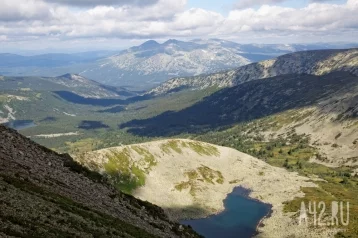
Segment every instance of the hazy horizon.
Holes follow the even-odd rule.
[[[138,46],[150,40],[154,40],[161,44],[171,39],[169,38],[167,39],[162,39],[158,40],[154,39],[149,39],[138,41],[138,43],[120,47],[120,46],[116,47],[110,46],[106,47],[90,48],[70,48],[72,47],[64,48],[56,48],[50,47],[46,48],[36,48],[38,49],[30,48],[16,48],[0,49],[0,54],[8,53],[12,54],[16,54],[26,56],[32,56],[42,54],[47,54],[51,53],[58,54],[72,54],[90,52],[116,52],[120,51],[125,50],[131,47]],[[343,45],[341,46],[348,45],[358,45],[358,41],[347,41],[327,42],[323,42],[301,43],[297,42],[285,43],[242,43],[232,40],[226,40],[240,44],[247,45],[251,44],[258,45],[276,45],[274,44],[283,45],[337,45],[335,46]],[[175,39],[180,41],[189,42],[199,38],[191,39]],[[226,39],[216,38],[215,39],[225,40]],[[204,37],[199,39],[205,39]]]

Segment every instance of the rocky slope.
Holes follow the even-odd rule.
[[[273,167],[262,161],[236,150],[196,141],[175,139],[104,149],[83,154],[76,157],[79,162],[107,176],[117,188],[131,193],[136,197],[153,203],[163,207],[169,216],[176,219],[204,217],[223,210],[223,201],[228,193],[236,186],[242,186],[252,190],[251,197],[273,205],[273,211],[271,216],[263,221],[264,226],[260,226],[261,237],[288,237],[294,235],[310,237],[331,237],[333,232],[328,229],[308,230],[307,227],[298,226],[296,219],[291,217],[292,213],[283,213],[283,203],[302,196],[301,187],[316,187],[306,178],[280,168]]]
[[[322,75],[336,71],[346,71],[358,75],[358,49],[349,49],[347,50],[326,50],[308,51],[293,53],[281,56],[275,59],[263,61],[247,65],[233,70],[206,75],[201,75],[193,77],[181,78],[174,78],[149,91],[148,94],[155,95],[162,95],[170,92],[188,88],[201,89],[214,86],[222,88],[235,86],[248,81],[259,79],[263,79],[276,76],[292,74],[303,74]]]
[[[310,135],[311,146],[318,149],[318,155],[310,161],[333,167],[340,167],[347,166],[355,170],[354,174],[358,174],[358,120],[358,88],[355,83],[346,85],[340,88],[338,92],[332,94],[331,96],[323,98],[317,104],[295,109],[280,114],[280,118],[290,114],[291,119],[282,124],[274,129],[269,129],[261,133],[268,138],[268,136],[275,137],[286,133],[293,130],[302,135]]]
[[[90,171],[76,163],[67,155],[60,155],[41,146],[20,135],[15,131],[0,125],[0,237],[126,237],[198,237],[193,231],[188,228],[172,222],[167,218],[162,209],[149,203],[138,200],[128,195],[122,194],[106,183],[105,179],[98,174]]]

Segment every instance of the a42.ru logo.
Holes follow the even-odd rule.
[[[326,226],[349,226],[349,202],[339,202],[335,201],[331,202],[330,207],[327,207],[325,202],[321,201],[319,202],[313,201],[309,201],[308,204],[302,201],[301,206],[299,213],[298,222],[301,225]]]

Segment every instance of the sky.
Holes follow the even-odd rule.
[[[349,42],[357,43],[358,35],[358,0],[204,0],[34,0],[0,0],[0,52],[19,50],[34,50],[45,49],[49,51],[57,51],[116,50],[139,44],[146,40],[153,39],[160,42],[169,39],[189,40],[196,38],[219,38],[234,41],[240,43],[261,43],[265,44],[280,43]]]

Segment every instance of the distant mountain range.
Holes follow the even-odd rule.
[[[292,44],[288,45],[282,44],[240,44],[226,40],[214,39],[205,40],[199,39],[185,42],[172,39],[161,44],[153,40],[148,41],[138,46],[135,46],[117,53],[109,51],[99,51],[74,54],[48,54],[33,56],[23,56],[11,54],[0,54],[0,75],[15,76],[45,76],[52,77],[68,73],[78,74],[94,80],[104,84],[119,86],[129,86],[143,89],[147,89],[157,85],[171,78],[176,77],[192,76],[236,68],[250,63],[273,58],[288,53],[318,49],[332,49],[357,47],[357,44],[314,44],[306,45]]]

